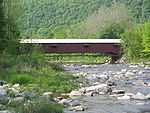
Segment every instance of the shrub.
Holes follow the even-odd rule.
[[[27,74],[15,74],[17,75],[12,75],[12,79],[11,80],[13,84],[17,84],[15,83],[21,84],[25,84],[34,82],[33,79],[33,77]]]
[[[52,101],[49,101],[45,99],[36,99],[32,101],[20,106],[19,107],[15,109],[15,113],[63,113],[63,111],[62,106],[59,105]]]

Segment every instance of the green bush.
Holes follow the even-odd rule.
[[[147,60],[150,56],[150,21],[144,24],[138,25],[132,29],[128,30],[127,29],[123,35],[122,34],[122,39],[124,42],[124,48],[125,46],[124,50],[126,55],[129,59],[133,60],[141,58],[147,58]]]
[[[34,82],[34,78],[31,76],[27,74],[14,74],[16,75],[12,75],[11,80],[12,83],[14,84],[19,83],[17,84],[22,84],[33,83]]]
[[[23,105],[21,105],[15,109],[15,113],[63,113],[63,111],[62,106],[59,105],[52,101],[49,101],[45,99],[36,99],[34,100],[29,103],[27,103]]]

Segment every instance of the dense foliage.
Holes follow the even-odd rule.
[[[124,45],[125,43],[124,47],[125,47],[124,49],[126,54],[128,58],[132,59],[143,58],[141,57],[145,58],[149,58],[150,56],[150,21],[147,22],[147,23],[140,25],[135,26],[135,28],[125,31],[125,32],[122,36],[123,41],[124,39]]]
[[[17,15],[17,21],[19,21],[21,30],[22,32],[22,36],[26,38],[53,38],[55,34],[55,38],[66,38],[66,36],[70,37],[67,34],[69,28],[83,21],[84,20],[93,13],[99,10],[99,8],[105,7],[108,8],[110,7],[117,2],[124,4],[126,8],[130,9],[135,21],[138,23],[142,22],[146,22],[149,18],[150,11],[149,7],[150,1],[148,0],[62,0],[13,0],[14,6],[14,8],[17,4],[18,9],[14,11],[18,12],[16,11],[18,10],[22,12],[18,17]],[[18,7],[18,4],[19,4],[20,7]],[[78,38],[80,37],[75,37]]]
[[[4,17],[4,10],[3,6],[4,8],[3,4],[3,0],[0,0],[0,46],[1,44],[0,48],[0,52],[1,54],[5,47],[5,42],[4,35],[5,37],[4,28],[5,25],[4,20],[5,20]]]

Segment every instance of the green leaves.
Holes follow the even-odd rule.
[[[124,44],[124,48],[125,54],[129,57],[127,58],[135,59],[141,57],[150,57],[150,21],[145,24],[136,26],[134,29],[128,30],[122,35],[122,39],[125,43]]]

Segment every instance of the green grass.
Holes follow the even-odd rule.
[[[34,54],[26,54],[28,55],[12,56],[1,56],[0,61],[0,78],[1,80],[5,80],[10,84],[17,84],[19,83],[21,88],[21,92],[26,91],[34,91],[37,95],[36,97],[40,96],[45,92],[53,92],[52,96],[57,97],[55,96],[60,96],[61,93],[68,93],[73,90],[77,88],[78,84],[75,81],[76,77],[69,73],[64,71],[64,69],[58,64],[49,63],[42,55]],[[27,106],[22,105],[18,105],[23,107],[18,107],[18,108],[16,113],[61,113],[63,112],[62,107],[51,101],[49,102],[45,102],[45,103],[41,100],[35,100],[37,99],[33,100],[35,104],[31,104]],[[6,103],[3,105],[5,105],[12,110],[16,106],[14,106],[7,104],[9,102],[0,102],[1,103]],[[11,94],[9,94],[13,97],[15,97],[15,95]],[[37,106],[35,105],[39,105],[39,107]],[[35,110],[39,109],[38,110],[38,111]],[[28,98],[31,99],[33,98]]]
[[[129,62],[133,63],[137,63],[144,62],[142,63],[146,62],[144,63],[149,62],[150,62],[150,57],[145,58],[147,57],[143,58],[139,58],[141,57],[137,58],[133,58],[129,60]]]
[[[112,57],[108,56],[104,56],[107,54],[97,53],[69,53],[71,54],[67,53],[69,54],[65,53],[67,54],[45,54],[45,56],[46,60],[51,61],[59,61],[63,63],[103,63],[110,58]],[[91,55],[94,55],[98,57],[94,57]],[[65,57],[62,57],[63,56]]]

